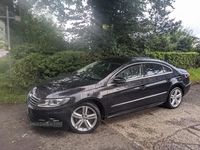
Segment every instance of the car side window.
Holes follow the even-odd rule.
[[[116,75],[116,77],[121,77],[127,80],[135,79],[138,78],[142,77],[142,66],[143,65],[140,64],[136,65],[130,66],[126,68]]]
[[[171,72],[173,71],[168,67],[164,66],[163,65],[163,69],[164,73]]]
[[[164,73],[164,70],[162,65],[158,64],[150,63],[146,63],[148,64],[144,64],[144,76],[150,76]]]

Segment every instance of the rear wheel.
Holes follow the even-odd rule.
[[[182,102],[183,94],[182,90],[178,87],[176,87],[172,89],[170,93],[166,102],[165,101],[165,106],[171,109],[177,108],[181,103]]]
[[[101,116],[98,108],[95,104],[91,103],[83,103],[79,105],[72,111],[69,123],[70,125],[71,130],[77,133],[82,133],[82,134],[86,133],[90,133],[94,131],[97,127],[99,124]]]

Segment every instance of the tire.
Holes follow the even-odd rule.
[[[100,112],[98,108],[95,104],[91,103],[82,103],[72,110],[69,120],[70,129],[74,132],[83,134],[87,133],[91,133],[92,132],[98,127],[101,117]]]
[[[182,90],[178,87],[176,87],[172,89],[169,94],[168,97],[167,101],[165,102],[165,106],[168,108],[173,109],[177,108],[181,103],[182,102],[183,94]]]

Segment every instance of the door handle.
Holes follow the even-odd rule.
[[[143,90],[147,87],[144,85],[139,88],[142,90]]]

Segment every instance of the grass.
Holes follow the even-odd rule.
[[[24,103],[26,99],[27,95],[27,91],[21,90],[19,88],[15,88],[11,83],[9,80],[9,68],[8,57],[6,56],[2,58],[0,58],[0,104],[7,104],[20,103]],[[189,69],[188,72],[189,72],[191,76],[190,79],[192,83],[194,83],[200,81],[200,68],[196,68],[198,69]]]
[[[188,71],[190,74],[190,79],[192,83],[199,82],[200,80],[200,68],[196,68],[198,69],[189,69]]]
[[[9,68],[8,57],[6,56],[1,58],[0,59],[0,74],[6,73]]]
[[[19,89],[20,88],[15,88],[9,81],[9,70],[8,57],[6,56],[1,58],[0,59],[0,104],[20,103],[25,102],[27,94],[28,93],[24,91]]]

